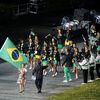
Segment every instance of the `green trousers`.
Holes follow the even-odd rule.
[[[64,72],[65,80],[69,81],[71,78],[71,76],[70,71],[68,67],[64,67]]]

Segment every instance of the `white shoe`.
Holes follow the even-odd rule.
[[[93,82],[95,80],[88,80],[88,82]]]
[[[75,78],[78,79],[78,77]]]
[[[57,73],[57,71],[55,74],[56,77]]]
[[[87,83],[82,83],[80,84],[85,85]]]
[[[71,71],[74,73],[74,70]]]
[[[54,77],[56,75],[53,74],[52,76]]]
[[[95,80],[99,80],[100,78],[96,78]]]
[[[32,68],[33,67],[28,68],[31,70]]]
[[[47,75],[47,72],[45,72],[44,75]]]
[[[69,79],[69,81],[72,81],[72,79]]]
[[[67,83],[68,81],[67,80],[63,80],[63,82]]]

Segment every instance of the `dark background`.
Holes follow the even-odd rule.
[[[34,1],[39,1],[44,2],[42,1],[46,2],[46,7],[47,11],[58,12],[64,10],[72,10],[76,8],[80,8],[81,7],[89,9],[89,10],[94,9],[99,11],[100,10],[99,1],[100,0],[36,0]],[[10,6],[13,5],[27,3],[31,1],[29,0],[0,0],[0,4],[5,4]],[[4,7],[7,8],[7,6]]]
[[[0,0],[0,47],[8,35],[11,39],[11,40],[17,43],[20,38],[18,37],[25,38],[28,36],[28,35],[30,31],[30,27],[34,27],[34,25],[47,26],[45,27],[49,26],[53,27],[61,24],[61,20],[63,16],[71,16],[72,18],[75,9],[80,8],[84,8],[90,10],[88,11],[95,10],[98,12],[100,11],[99,0],[41,0],[41,2],[45,2],[45,7],[44,11],[38,14],[27,14],[20,16],[15,16],[13,13],[13,6],[20,4],[29,3],[30,0]],[[40,1],[38,0],[37,0],[38,2]]]
[[[100,11],[99,0],[34,0],[38,2],[37,3],[41,2],[45,2],[45,9],[43,9],[42,14],[56,15],[60,16],[59,15],[73,14],[74,10],[75,9],[80,8],[84,8],[90,10],[96,10],[98,12]],[[4,20],[7,19],[15,19],[15,18],[13,14],[14,6],[15,6],[19,4],[23,4],[28,3],[31,1],[29,0],[0,0],[0,18],[1,22],[4,18]]]

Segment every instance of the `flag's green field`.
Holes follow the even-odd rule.
[[[60,93],[54,96],[49,97],[47,100],[100,100],[100,80],[96,81],[92,82],[94,83],[90,83],[76,87],[73,87],[75,88],[65,90],[63,93]]]

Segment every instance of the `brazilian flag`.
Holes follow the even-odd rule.
[[[8,36],[4,43],[0,51],[0,58],[8,62],[18,69],[20,69],[23,63],[27,63],[28,61],[27,57],[23,54],[22,55],[19,51],[10,39],[9,40]]]

